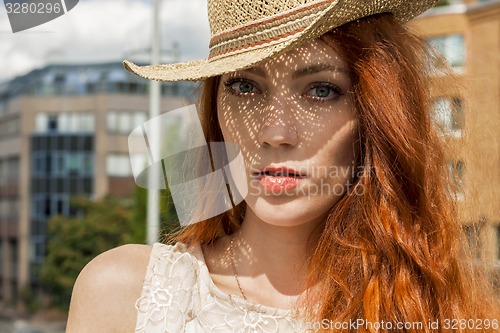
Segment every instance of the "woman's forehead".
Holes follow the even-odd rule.
[[[274,73],[277,71],[288,71],[297,72],[297,75],[313,72],[318,72],[322,70],[345,72],[349,72],[348,66],[336,50],[322,40],[318,38],[300,45],[291,50],[276,57],[265,61],[254,66],[243,70],[262,76],[266,76],[266,73]]]

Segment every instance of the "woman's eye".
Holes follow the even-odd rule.
[[[330,84],[317,84],[310,87],[306,94],[306,96],[314,99],[321,100],[328,100],[336,98],[341,95],[342,95],[341,89],[338,87],[334,85]]]
[[[248,93],[253,92],[255,91],[255,87],[251,83],[247,82],[239,82],[232,85],[232,88],[243,93]]]
[[[224,85],[228,88],[230,92],[236,95],[249,94],[259,93],[260,91],[256,86],[254,83],[249,80],[241,79],[229,79],[228,81],[224,82]]]

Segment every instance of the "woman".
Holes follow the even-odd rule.
[[[146,78],[162,80],[205,80],[200,103],[200,115],[208,142],[223,141],[238,144],[244,158],[248,193],[244,202],[226,213],[186,227],[173,236],[176,246],[156,244],[153,248],[130,244],[100,255],[82,271],[75,286],[67,332],[123,332],[135,329],[139,332],[286,332],[291,331],[392,332],[498,331],[498,306],[485,280],[474,271],[456,223],[446,185],[442,150],[430,122],[428,86],[422,65],[426,55],[422,41],[406,30],[401,24],[430,7],[434,1],[399,2],[395,1],[251,1],[240,6],[230,1],[208,2],[212,37],[209,60],[173,65],[139,67],[127,62],[126,68]],[[476,320],[464,326],[461,320]]]

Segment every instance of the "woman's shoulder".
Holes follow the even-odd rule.
[[[78,277],[73,290],[68,321],[67,332],[91,331],[96,332],[113,332],[134,331],[137,313],[135,307],[135,302],[140,296],[144,278],[152,250],[152,246],[131,244],[118,247],[100,254],[85,266]]]

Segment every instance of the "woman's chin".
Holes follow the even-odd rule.
[[[322,208],[324,209],[318,209],[318,207],[305,207],[294,200],[290,200],[288,201],[282,198],[281,200],[273,199],[270,200],[261,198],[256,201],[254,205],[250,204],[248,207],[251,209],[253,214],[260,220],[268,224],[275,226],[292,227],[311,223],[315,223],[319,220],[323,220],[332,206]]]

